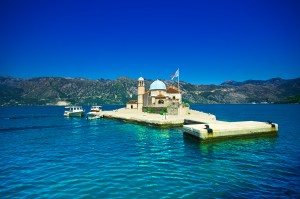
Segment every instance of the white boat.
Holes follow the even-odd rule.
[[[87,113],[87,119],[90,120],[94,119],[98,119],[102,117],[103,117],[102,108],[102,106],[92,106],[90,112]]]
[[[65,109],[64,116],[69,117],[83,117],[84,115],[84,111],[81,106],[68,106],[70,107],[65,107],[66,111]]]

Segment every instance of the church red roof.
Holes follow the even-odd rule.
[[[166,97],[162,94],[160,94],[156,96],[155,99],[165,99]]]
[[[167,90],[167,93],[179,93],[179,89],[173,86],[169,86]]]
[[[126,104],[137,104],[137,100],[131,100]]]

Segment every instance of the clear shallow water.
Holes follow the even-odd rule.
[[[229,121],[252,120],[266,121],[271,120],[279,124],[279,136],[275,138],[243,139],[203,144],[183,137],[181,128],[164,130],[112,120],[106,120],[88,121],[84,119],[63,117],[63,107],[0,107],[0,198],[262,198],[300,198],[300,192],[300,113],[300,105],[193,105],[192,108],[217,115],[217,119]],[[105,110],[118,108],[107,106]]]

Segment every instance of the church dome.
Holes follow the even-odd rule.
[[[144,81],[144,78],[143,77],[139,77],[138,80],[139,81]]]
[[[148,90],[166,90],[166,86],[162,81],[158,80],[154,81],[150,86],[150,89]]]

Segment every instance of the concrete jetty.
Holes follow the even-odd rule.
[[[222,122],[205,124],[187,125],[183,125],[184,133],[200,140],[221,139],[231,137],[254,136],[269,135],[273,135],[278,133],[278,124],[267,122],[244,121],[242,122]]]

